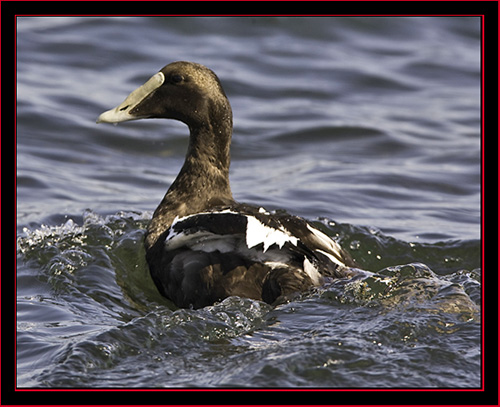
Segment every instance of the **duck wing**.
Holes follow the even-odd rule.
[[[279,297],[322,284],[325,277],[336,278],[344,277],[344,270],[353,263],[336,242],[301,218],[285,214],[277,214],[247,205],[238,204],[176,218],[161,240],[162,248],[148,255],[152,277],[160,292],[179,306],[199,308],[233,295],[252,298],[272,303]]]

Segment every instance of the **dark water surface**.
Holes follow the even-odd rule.
[[[480,19],[474,17],[430,18],[284,18],[74,17],[55,18],[23,17],[17,19],[17,383],[19,387],[199,387],[470,388],[481,387],[480,98]],[[125,96],[165,65],[178,59],[206,64],[218,74],[232,103],[234,116],[231,177],[233,193],[238,200],[300,215],[314,222],[349,251],[364,269],[375,273],[363,279],[335,282],[274,308],[260,302],[234,297],[202,310],[177,310],[156,292],[145,263],[142,241],[149,218],[182,165],[187,145],[187,128],[180,123],[158,120],[132,122],[115,126],[94,124],[98,114],[120,103]]]

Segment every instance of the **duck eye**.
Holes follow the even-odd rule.
[[[172,79],[173,84],[174,83],[180,83],[183,79],[183,77],[182,76],[178,74],[174,74],[171,79]]]

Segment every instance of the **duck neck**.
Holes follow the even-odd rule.
[[[151,247],[170,226],[176,217],[180,217],[199,212],[206,211],[218,206],[228,205],[234,202],[229,183],[230,145],[232,129],[232,123],[230,119],[229,122],[220,121],[218,126],[202,126],[190,127],[190,138],[188,150],[182,169],[168,190],[161,203],[156,210],[149,225],[145,243],[147,247]]]
[[[207,201],[218,197],[225,198],[232,197],[229,180],[231,129],[222,129],[221,126],[215,128],[211,126],[203,126],[190,129],[190,140],[184,164],[179,174],[167,193],[175,192],[179,193],[189,199],[193,198],[196,201]]]

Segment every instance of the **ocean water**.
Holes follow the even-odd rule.
[[[230,17],[17,17],[17,298],[16,371],[18,388],[369,388],[478,388],[482,386],[481,185],[480,81],[481,27],[480,17]],[[158,294],[149,276],[142,243],[148,220],[182,165],[187,146],[187,127],[167,120],[136,121],[115,126],[94,124],[98,114],[116,105],[164,65],[177,59],[203,63],[218,73],[232,105],[234,117],[231,180],[234,196],[241,201],[306,217],[341,244],[371,276],[361,279],[336,281],[276,307],[236,296],[200,310],[177,309]]]

